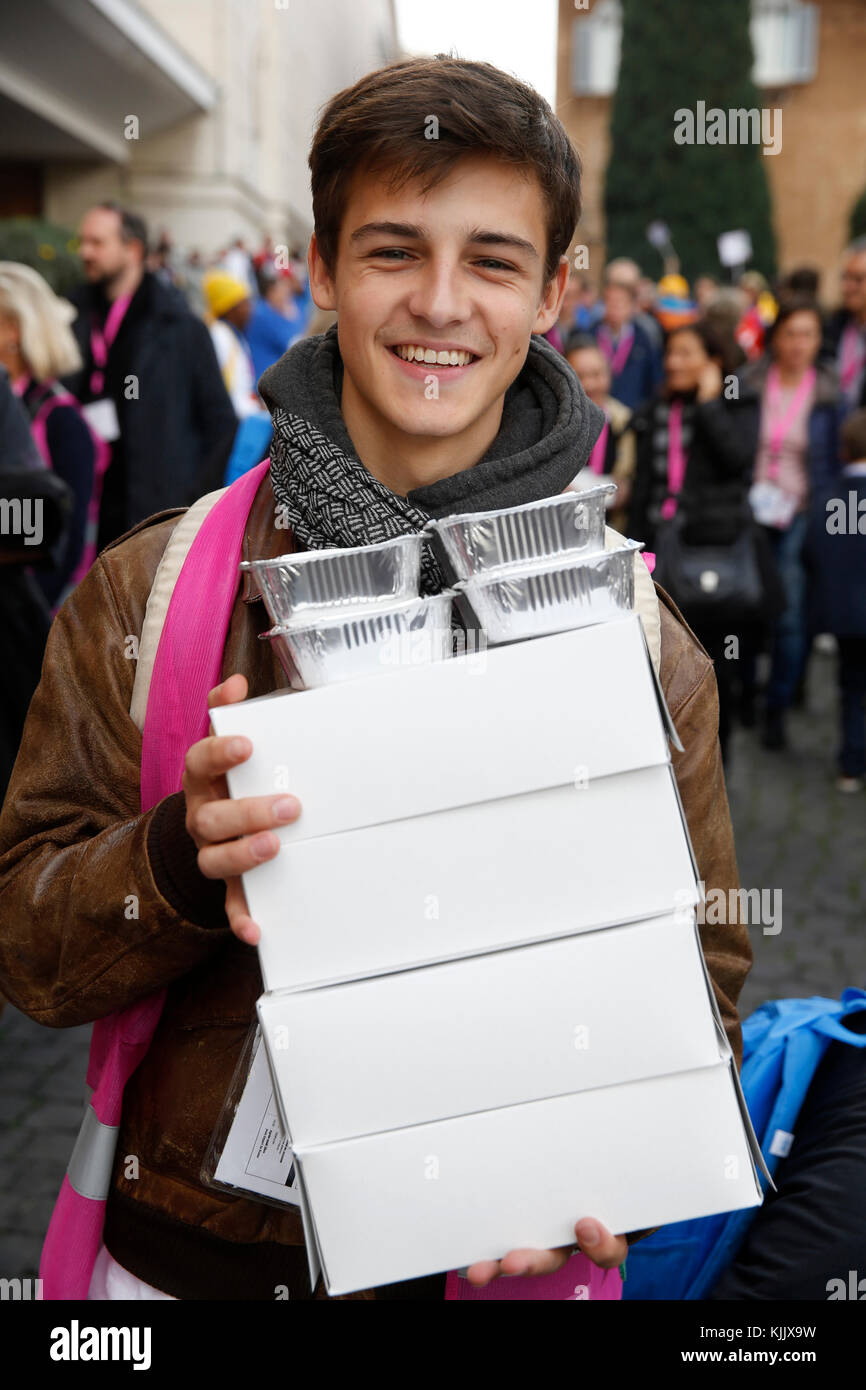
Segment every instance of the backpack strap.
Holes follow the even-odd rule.
[[[179,575],[194,540],[212,508],[225,492],[224,488],[210,493],[199,499],[185,512],[174,529],[158,566],[147,602],[142,630],[139,640],[138,657],[130,707],[130,716],[140,732],[143,732],[153,666],[171,598]]]

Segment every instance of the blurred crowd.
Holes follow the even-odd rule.
[[[702,275],[692,287],[678,274],[666,274],[656,286],[633,261],[621,259],[608,263],[599,289],[586,275],[572,272],[552,342],[567,358],[590,396],[605,411],[606,425],[575,488],[615,482],[609,517],[611,525],[645,544],[658,582],[671,594],[715,662],[720,702],[720,742],[727,758],[733,721],[759,727],[764,746],[777,751],[788,746],[787,711],[802,700],[807,664],[816,637],[838,652],[839,730],[837,784],[841,792],[862,791],[866,772],[864,729],[866,672],[866,238],[847,247],[840,267],[839,306],[831,313],[821,307],[819,274],[809,266],[795,269],[772,286],[757,272],[746,272],[732,285]]]
[[[787,746],[786,712],[800,699],[813,640],[834,638],[839,670],[840,724],[837,783],[841,791],[862,791],[866,769],[866,238],[849,247],[842,258],[837,309],[824,311],[818,273],[803,266],[770,285],[754,271],[732,283],[667,273],[656,285],[633,260],[612,260],[598,285],[583,273],[571,272],[557,326],[547,336],[606,415],[604,429],[573,487],[612,482],[609,523],[644,544],[658,581],[669,591],[715,662],[719,688],[721,745],[727,757],[732,723],[757,726],[768,749]],[[100,550],[148,517],[225,485],[268,454],[272,424],[255,387],[262,373],[302,336],[323,331],[333,319],[314,308],[301,256],[268,242],[250,251],[240,237],[208,262],[197,250],[180,255],[165,234],[152,249],[143,220],[115,203],[88,210],[78,232],[83,280],[67,299],[59,299],[35,270],[12,261],[0,264],[0,497],[30,496],[40,504],[40,537],[5,534],[0,610],[8,676],[0,710],[0,795],[5,788],[53,614]]]

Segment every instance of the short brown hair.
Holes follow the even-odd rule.
[[[325,264],[332,272],[352,172],[391,172],[394,188],[420,177],[426,192],[447,177],[461,158],[484,153],[536,174],[547,208],[547,247],[544,282],[548,284],[570,244],[581,211],[580,162],[563,127],[547,102],[533,88],[491,65],[440,55],[395,62],[371,73],[332,98],[321,115],[309,156],[316,239]],[[436,128],[436,139],[426,135]],[[429,123],[434,116],[439,129]]]

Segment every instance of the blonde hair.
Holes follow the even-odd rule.
[[[56,295],[39,273],[27,265],[16,262],[0,261],[0,313],[17,320],[20,334],[20,352],[32,376],[38,381],[45,381],[77,370],[82,364],[81,355],[70,326],[77,313],[70,303]]]

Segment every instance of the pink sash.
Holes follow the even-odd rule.
[[[805,373],[798,384],[787,411],[780,411],[781,385],[778,368],[774,366],[769,369],[767,380],[767,409],[769,418],[768,435],[768,454],[767,477],[774,482],[779,473],[779,457],[781,448],[797,417],[814,390],[818,374],[813,366]]]
[[[61,405],[73,407],[87,428],[94,448],[94,460],[93,483],[88,503],[84,544],[79,562],[69,578],[67,589],[71,590],[81,581],[95,560],[99,521],[100,504],[105,473],[111,458],[110,446],[92,429],[81,412],[80,404],[72,394],[50,394],[40,406],[31,424],[34,440],[44,461],[49,468],[53,466],[47,442],[47,420],[52,410]]]
[[[606,418],[603,428],[593,448],[588,461],[588,468],[598,475],[603,475],[609,432],[609,423]]]
[[[665,519],[670,519],[677,513],[677,497],[682,488],[686,470],[686,460],[682,444],[682,415],[683,407],[682,400],[676,400],[670,405],[668,427],[668,468],[667,479],[668,495],[662,505],[661,516]]]
[[[239,580],[238,567],[249,509],[270,463],[267,459],[239,479],[212,508],[191,546],[170,600],[151,679],[142,744],[141,803],[143,812],[180,788],[185,754],[190,745],[208,733],[207,693],[220,681],[225,642]],[[105,1147],[112,1137],[98,1128],[120,1126],[124,1086],[148,1050],[165,1002],[164,989],[94,1023],[86,1083],[94,1089],[87,1118],[71,1161],[76,1177],[87,1170],[85,1150]],[[109,1184],[92,1183],[101,1190],[82,1193],[73,1187],[67,1172],[54,1209],[42,1251],[40,1270],[45,1300],[86,1300],[101,1237]]]
[[[107,364],[109,350],[115,339],[131,301],[132,295],[118,297],[111,305],[106,316],[104,327],[100,329],[96,323],[92,321],[90,340],[94,370],[91,376],[90,386],[93,396],[97,397],[101,394],[104,384],[104,370]]]
[[[632,324],[626,324],[623,329],[615,351],[612,339],[604,324],[598,329],[597,341],[609,363],[612,376],[618,375],[623,369],[631,352],[635,336]]]

